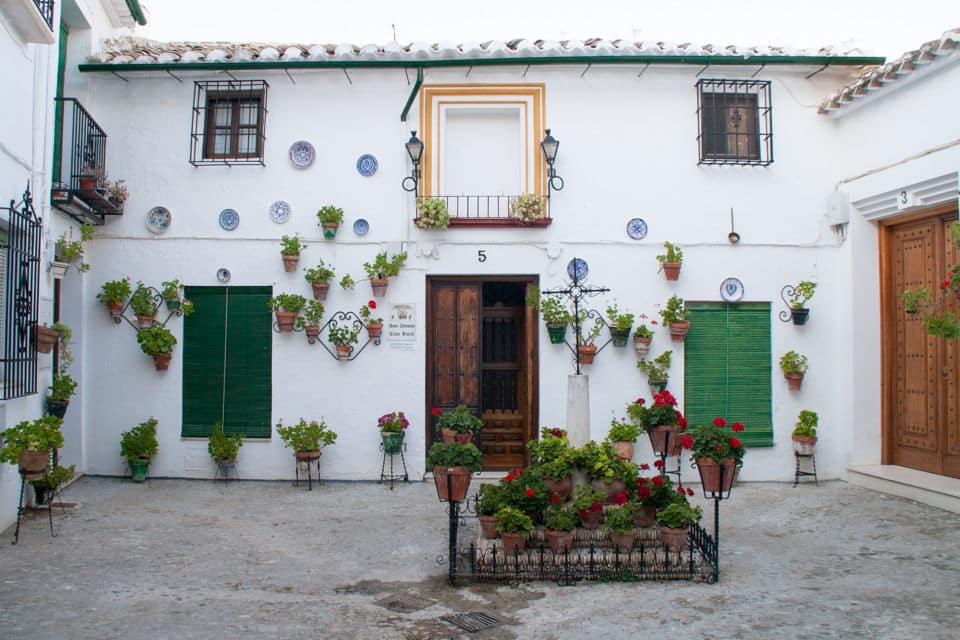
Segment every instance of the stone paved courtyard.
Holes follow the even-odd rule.
[[[0,552],[0,638],[300,638],[420,640],[447,638],[633,638],[652,633],[669,638],[938,638],[956,639],[960,621],[960,516],[837,482],[798,487],[768,483],[741,485],[721,510],[721,583],[604,583],[562,587],[548,583],[450,588],[444,582],[446,569],[434,562],[446,549],[446,513],[431,483],[414,483],[392,490],[369,483],[329,483],[310,492],[282,483],[155,480],[145,485],[109,478],[83,478],[63,492],[78,507],[55,515],[56,538],[50,538],[45,514],[34,514],[23,526],[19,545],[12,546],[13,527],[4,532]],[[504,624],[478,633],[465,633],[440,620],[442,615],[483,610]],[[400,591],[436,601],[425,609],[404,615],[381,607],[374,601]]]

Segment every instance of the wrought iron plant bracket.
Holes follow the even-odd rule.
[[[121,311],[119,315],[113,317],[113,321],[117,324],[121,324],[124,320],[138,332],[143,330],[136,321],[131,321],[126,312],[130,309],[132,300],[134,296],[131,296]],[[165,301],[162,295],[155,287],[149,286],[139,287],[146,290],[151,293],[151,299],[156,302],[158,312]],[[174,315],[179,317],[183,315],[182,302],[181,306],[171,309],[168,306],[168,316],[162,321],[154,319],[153,324],[159,324],[164,327]]]
[[[781,297],[788,310],[779,312],[779,318],[781,321],[786,323],[791,321],[792,313],[790,304],[788,298],[794,296],[796,293],[795,286],[788,284],[783,287],[781,291]]]
[[[572,280],[568,281],[566,287],[542,291],[542,295],[565,296],[573,306],[573,317],[575,345],[571,345],[567,340],[563,341],[573,353],[577,376],[581,374],[581,364],[579,351],[576,347],[581,346],[581,300],[611,291],[606,287],[589,287],[584,284],[579,275],[578,271],[574,268]],[[587,319],[594,318],[597,325],[606,325],[601,314],[593,309],[584,308],[583,318]],[[598,349],[596,353],[600,352],[612,341],[612,337]],[[574,258],[571,262],[576,263],[578,259]]]
[[[312,344],[319,342],[324,348],[334,359],[342,361],[351,361],[357,358],[371,342],[375,345],[381,345],[381,337],[372,338],[368,337],[366,341],[358,348],[354,347],[348,357],[342,357],[338,356],[335,350],[331,350],[329,344],[329,340],[320,340],[319,337],[333,328],[347,327],[358,332],[366,329],[366,325],[360,317],[355,312],[349,311],[337,311],[321,328],[317,339],[308,338],[308,342]]]

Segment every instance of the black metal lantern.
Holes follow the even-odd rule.
[[[409,156],[413,164],[413,168],[412,175],[404,178],[402,185],[403,189],[409,192],[416,191],[420,175],[419,165],[422,157],[424,146],[423,142],[418,138],[415,131],[411,131],[411,137],[405,144]]]
[[[550,189],[559,191],[563,189],[564,185],[563,179],[557,175],[554,167],[559,145],[559,141],[552,136],[549,129],[545,129],[545,138],[540,142],[541,149],[548,166],[548,185]]]

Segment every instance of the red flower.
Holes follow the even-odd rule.
[[[746,429],[745,428],[743,424],[739,422],[734,422],[731,426],[732,431],[737,432],[742,432]]]
[[[684,496],[686,495],[686,492],[684,488],[682,487],[677,487],[676,491],[677,491],[679,495]]]
[[[645,463],[642,463],[639,468],[642,470],[649,470],[650,468],[649,464]]]
[[[590,511],[595,512],[601,511],[603,507],[603,505],[602,501],[596,501],[590,506]]]
[[[512,472],[514,476],[518,477],[523,474],[523,469],[518,467],[519,468],[515,468]]]
[[[651,491],[649,487],[644,485],[637,488],[637,494],[638,498],[643,499],[648,499],[651,495]]]
[[[656,320],[652,320],[651,319],[650,324],[654,325],[658,324]]]
[[[515,478],[514,474],[512,473],[511,473],[504,477],[504,482],[508,482],[506,483],[512,482]]]
[[[525,494],[528,497],[534,497],[536,494],[535,490],[531,489],[533,488],[530,488],[526,489]]]
[[[681,437],[680,441],[681,445],[684,449],[691,449],[694,443],[694,440],[692,436],[688,434],[686,434]]]
[[[694,495],[694,491],[690,488],[687,488],[686,493],[687,491],[687,495],[691,497]]]
[[[941,283],[940,287],[943,291],[944,290],[950,286],[950,280],[945,280]]]
[[[949,271],[947,275],[949,276],[947,277],[953,278],[954,274],[954,271]]]
[[[376,309],[377,307],[377,305],[375,301],[370,299],[367,305],[370,309]]]
[[[438,407],[434,407],[431,411],[431,415],[434,416],[438,416],[442,414],[442,409]]]
[[[723,418],[719,417],[718,417],[713,420],[713,425],[721,428],[725,427],[727,423],[726,422]]]
[[[557,494],[551,494],[550,499],[551,503],[556,504],[563,502],[563,497]]]
[[[664,464],[663,460],[657,460],[653,463],[655,468],[659,469],[663,469]]]
[[[688,423],[686,418],[682,416],[680,416],[677,421],[678,425],[681,430],[686,430],[688,426]]]
[[[585,518],[589,516],[589,511],[585,509],[580,509],[578,512],[581,517],[581,518]]]
[[[741,447],[741,443],[738,438],[734,437],[730,437],[730,444],[734,449],[738,449]]]
[[[663,478],[660,476],[655,476],[651,478],[651,482],[657,487],[662,487],[663,485]]]
[[[554,437],[559,438],[565,437],[565,433],[562,429],[558,428],[552,428],[549,433]]]
[[[636,404],[643,405],[645,404],[645,399],[641,397],[642,398],[637,398],[636,403]]]
[[[616,495],[615,500],[618,505],[622,505],[626,504],[627,500],[627,495],[626,491],[622,491]]]
[[[638,477],[636,481],[637,485],[643,486],[647,485],[648,479],[645,477]]]

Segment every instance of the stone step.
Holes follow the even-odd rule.
[[[876,491],[895,495],[951,512],[960,514],[960,479],[943,476],[895,465],[864,465],[848,467],[848,482],[853,485],[865,487]]]

